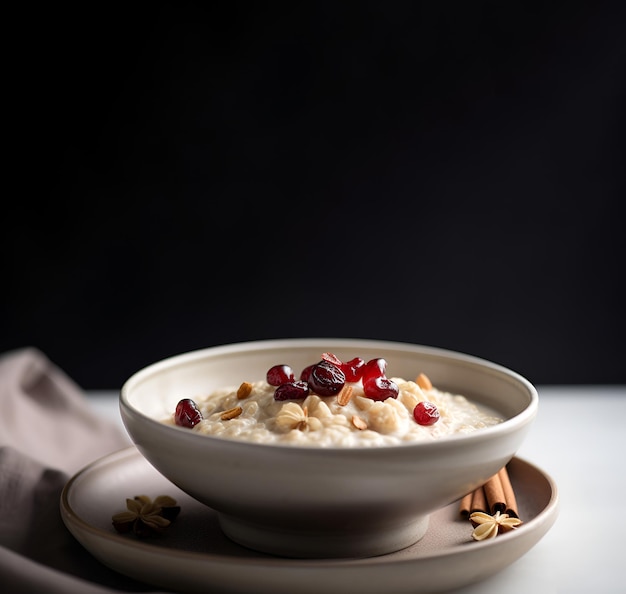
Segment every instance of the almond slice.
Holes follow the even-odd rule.
[[[337,396],[337,403],[341,406],[346,406],[351,399],[353,390],[352,386],[344,385],[344,386]]]
[[[416,379],[416,384],[417,382],[418,386],[424,390],[431,390],[433,386],[429,378],[424,373],[420,373]]]
[[[243,382],[238,389],[237,393],[236,395],[239,400],[247,398],[250,394],[252,390],[253,385],[249,382]]]
[[[367,423],[360,417],[356,415],[353,415],[351,420],[353,425],[358,429],[361,430],[367,429]]]
[[[221,420],[229,420],[237,417],[241,415],[243,411],[242,407],[238,406],[233,408],[232,408],[223,412],[220,417]]]

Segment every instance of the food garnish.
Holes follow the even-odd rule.
[[[362,382],[365,396],[373,400],[385,400],[389,398],[397,398],[399,391],[397,384],[385,376],[387,364],[386,360],[382,358],[375,358],[366,363],[361,357],[356,357],[344,363],[332,353],[325,352],[318,363],[307,366],[302,372],[299,380],[295,380],[292,368],[287,365],[277,365],[272,367],[267,374],[268,383],[277,387],[276,399],[285,399],[285,393],[290,391],[286,389],[279,391],[278,389],[285,385],[295,387],[297,383],[301,392],[304,388],[301,381],[308,385],[309,391],[323,397],[336,395],[341,393],[346,383]],[[302,397],[297,390],[292,390],[294,400]]]
[[[440,419],[440,414],[436,405],[430,402],[424,401],[420,401],[415,407],[413,411],[413,415],[416,422],[421,425],[427,426],[435,423]]]
[[[266,380],[268,384],[277,387],[285,383],[294,381],[295,377],[293,369],[289,366],[284,364],[279,364],[271,367],[266,374]]]
[[[360,417],[356,415],[353,415],[351,419],[352,424],[359,430],[363,430],[367,429],[367,423]]]
[[[484,512],[493,515],[497,512],[505,513],[510,517],[519,518],[518,508],[515,493],[508,471],[506,464],[495,474],[488,479],[485,483],[463,497],[460,502],[459,511],[462,518],[468,518],[472,512]]]
[[[188,398],[184,398],[178,402],[175,411],[174,419],[176,425],[184,427],[191,428],[201,421],[203,417],[201,412],[193,400]]]
[[[484,512],[474,512],[468,517],[475,527],[472,533],[472,539],[479,541],[494,538],[500,533],[509,531],[518,527],[522,522],[519,518],[511,517],[508,514],[497,511],[494,515],[490,515]]]
[[[309,385],[306,381],[297,380],[295,381],[289,381],[277,386],[274,395],[274,399],[278,401],[304,399],[309,395],[310,391]]]
[[[478,541],[493,538],[499,534],[519,527],[523,522],[519,518],[516,498],[506,464],[482,485],[467,494],[460,500],[459,511],[461,517],[469,519],[473,527],[472,538]]]
[[[415,380],[418,385],[422,390],[426,390],[427,391],[432,389],[432,384],[429,378],[424,373],[420,373]]]
[[[222,421],[223,420],[229,420],[237,417],[241,415],[243,411],[242,407],[238,406],[237,406],[223,412],[220,417]]]
[[[381,402],[390,398],[397,399],[399,395],[399,388],[396,382],[386,376],[387,362],[384,358],[376,358],[366,361],[358,356],[344,363],[334,353],[324,352],[318,362],[307,366],[302,370],[298,380],[292,367],[287,364],[275,364],[266,371],[266,380],[269,385],[274,387],[274,400],[279,401],[305,400],[311,393],[321,397],[336,396],[339,406],[346,406],[352,397],[352,383],[361,382],[364,396],[367,400]],[[192,428],[204,419],[194,400],[185,397],[177,403],[174,421],[177,426]],[[418,425],[429,426],[437,422],[440,417],[439,411],[434,403],[424,401],[417,404],[413,410],[413,418]],[[301,429],[314,429],[307,415],[305,420],[300,411],[290,408],[278,423],[279,427],[296,426]],[[253,383],[243,382],[238,389],[236,395],[239,400],[247,398],[252,391]],[[239,416],[244,412],[240,406],[222,412],[220,418],[225,421]],[[422,390],[432,390],[432,384],[429,378],[421,372],[415,381]],[[365,421],[359,418],[356,422],[352,419],[352,425],[361,430],[367,428]]]
[[[308,416],[308,407],[302,407],[298,404],[294,402],[288,402],[282,407],[280,412],[276,418],[276,424],[280,427],[290,429],[297,429],[302,431],[309,430],[317,430],[321,428],[321,422],[318,418]]]
[[[243,382],[240,386],[237,391],[237,399],[241,400],[247,398],[251,394],[253,386],[250,382]]]
[[[337,403],[341,406],[346,406],[352,398],[353,389],[350,385],[345,385],[342,389],[337,396]]]
[[[126,498],[126,511],[117,513],[112,516],[112,523],[116,531],[120,533],[127,533],[131,532],[140,537],[154,536],[162,533],[180,513],[180,507],[174,499],[166,495],[160,495],[153,500],[145,495],[139,495],[132,498]]]

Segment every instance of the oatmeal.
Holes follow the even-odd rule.
[[[288,366],[277,366],[268,372],[268,378],[219,390],[210,394],[180,401],[175,415],[164,422],[186,426],[197,433],[260,443],[331,447],[359,447],[393,445],[433,440],[450,435],[468,433],[503,422],[493,412],[477,405],[464,396],[438,390],[423,373],[414,381],[385,375],[386,362],[379,363],[373,376],[357,372],[344,374],[336,360],[329,366],[322,366],[309,377],[310,369],[303,371],[300,380],[296,380]]]

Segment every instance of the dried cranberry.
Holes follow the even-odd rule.
[[[313,366],[309,376],[308,382],[312,391],[320,396],[330,396],[335,395],[340,392],[344,385],[346,380],[345,375],[341,369],[335,365],[325,360],[323,360]]]
[[[435,404],[421,400],[414,408],[413,415],[415,420],[418,424],[427,426],[435,423],[440,419],[440,414]]]
[[[203,418],[202,414],[193,400],[187,398],[179,401],[176,406],[174,418],[176,425],[183,427],[191,428],[201,421]]]
[[[372,377],[364,382],[363,387],[365,396],[373,400],[377,400],[381,401],[390,398],[397,398],[399,391],[397,384],[391,380],[385,377]]]
[[[287,382],[277,387],[274,394],[274,400],[280,401],[294,399],[303,399],[307,397],[310,391],[308,383],[306,381],[298,380]]]
[[[315,364],[311,364],[303,369],[300,375],[300,380],[304,381],[308,381],[311,372]]]
[[[294,381],[295,377],[293,370],[289,365],[281,364],[272,366],[267,372],[266,377],[268,384],[275,386],[279,386],[282,384],[289,382]]]

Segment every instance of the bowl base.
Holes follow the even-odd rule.
[[[219,514],[220,527],[226,536],[241,546],[262,552],[283,557],[298,558],[365,558],[388,554],[405,548],[419,541],[425,534],[428,528],[429,515],[420,516],[410,521],[403,520],[402,524],[375,530],[362,529],[314,531],[292,530],[283,526],[277,527],[252,523],[224,514]]]

